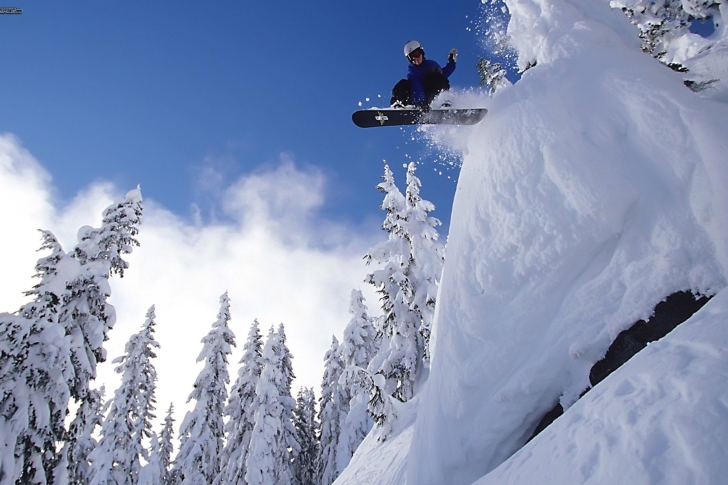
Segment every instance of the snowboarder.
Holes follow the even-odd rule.
[[[390,103],[393,107],[403,107],[409,105],[414,105],[419,108],[427,110],[432,101],[441,91],[449,90],[450,86],[448,79],[455,69],[458,52],[456,48],[449,51],[447,63],[443,69],[436,61],[425,59],[425,52],[421,44],[415,40],[411,40],[404,45],[404,54],[410,62],[407,78],[399,81],[393,88]]]

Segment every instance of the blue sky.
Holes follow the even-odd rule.
[[[59,201],[67,201],[80,189],[97,180],[108,180],[125,190],[141,184],[144,194],[181,216],[190,216],[192,203],[201,207],[204,218],[215,217],[219,184],[278,164],[282,152],[291,156],[299,167],[322,170],[327,179],[327,200],[321,210],[324,217],[358,224],[377,215],[381,196],[375,189],[385,158],[392,165],[401,188],[405,185],[402,164],[411,159],[424,161],[418,173],[423,181],[423,196],[437,204],[436,216],[447,221],[454,192],[456,170],[437,175],[437,155],[420,140],[411,141],[414,129],[361,130],[351,124],[350,115],[362,101],[367,106],[387,104],[391,86],[405,74],[407,65],[401,46],[414,37],[424,44],[428,57],[444,64],[448,50],[456,46],[460,52],[458,67],[451,79],[453,87],[476,87],[479,79],[474,65],[483,52],[476,35],[480,1],[452,2],[443,0],[346,2],[327,0],[300,2],[242,2],[225,0],[211,3],[185,1],[119,2],[13,0],[24,14],[0,17],[0,45],[4,46],[0,84],[5,94],[0,110],[0,132],[14,133],[52,175]],[[208,173],[218,174],[219,182],[204,179]]]
[[[413,128],[359,129],[351,121],[351,112],[363,106],[387,105],[391,87],[407,72],[402,46],[413,37],[424,43],[428,56],[442,63],[453,46],[460,50],[458,66],[450,81],[455,88],[475,88],[480,80],[474,65],[483,53],[477,36],[480,1],[370,2],[317,1],[276,3],[221,0],[213,3],[161,0],[155,2],[12,0],[22,15],[0,15],[0,82],[4,95],[0,104],[0,221],[14,236],[0,239],[0,311],[11,311],[25,301],[22,292],[30,288],[40,240],[36,228],[52,229],[67,251],[72,249],[79,226],[99,224],[102,208],[140,183],[145,201],[144,223],[126,277],[112,281],[112,300],[119,318],[107,346],[110,359],[120,355],[129,336],[138,330],[150,305],[155,303],[159,328],[159,403],[175,402],[180,414],[195,375],[199,341],[216,317],[219,295],[229,291],[239,351],[251,321],[257,317],[265,334],[269,326],[285,322],[299,385],[314,386],[321,382],[323,355],[348,321],[351,289],[364,290],[372,314],[377,314],[378,297],[364,279],[371,268],[364,265],[364,253],[387,236],[380,230],[382,194],[375,189],[387,159],[403,191],[406,162],[421,160],[422,196],[437,205],[435,213],[447,226],[458,173],[439,164],[440,154]],[[100,366],[100,381],[115,389],[113,364]]]

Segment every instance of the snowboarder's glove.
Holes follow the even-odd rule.
[[[453,48],[454,49],[451,49],[448,56],[448,60],[451,62],[456,63],[457,61],[458,52],[457,49]]]

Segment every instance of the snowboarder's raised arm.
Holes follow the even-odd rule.
[[[452,48],[448,55],[448,62],[442,70],[443,75],[447,78],[452,74],[456,67],[458,53],[457,49]]]

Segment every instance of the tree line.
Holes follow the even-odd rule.
[[[113,361],[122,383],[104,403],[104,388],[93,388],[97,365],[107,359],[104,344],[115,321],[115,310],[107,301],[111,294],[109,279],[114,273],[122,277],[129,264],[122,258],[136,246],[143,208],[138,188],[104,211],[101,228],[82,228],[76,248],[66,253],[50,231],[42,231],[42,250],[51,252],[35,265],[39,283],[26,293],[33,300],[14,313],[0,313],[0,484],[266,484],[329,485],[338,477],[373,426],[378,428],[371,439],[388,439],[397,414],[397,403],[411,400],[424,369],[429,366],[429,339],[444,253],[437,230],[440,222],[429,214],[435,206],[421,198],[415,163],[408,164],[405,194],[399,190],[387,165],[378,188],[385,195],[381,207],[388,239],[370,249],[364,257],[373,268],[365,279],[380,295],[381,316],[371,317],[361,290],[351,290],[350,319],[339,339],[333,335],[331,348],[326,352],[319,399],[311,388],[301,388],[293,399],[293,357],[287,346],[284,324],[270,328],[264,339],[257,319],[249,329],[235,381],[230,385],[228,358],[236,339],[229,327],[231,302],[226,292],[220,298],[220,309],[196,360],[204,364],[187,402],[194,403],[175,435],[174,404],[170,404],[158,434],[153,428],[156,410],[155,329],[155,306],[149,308],[142,328],[127,341],[123,355]]]

